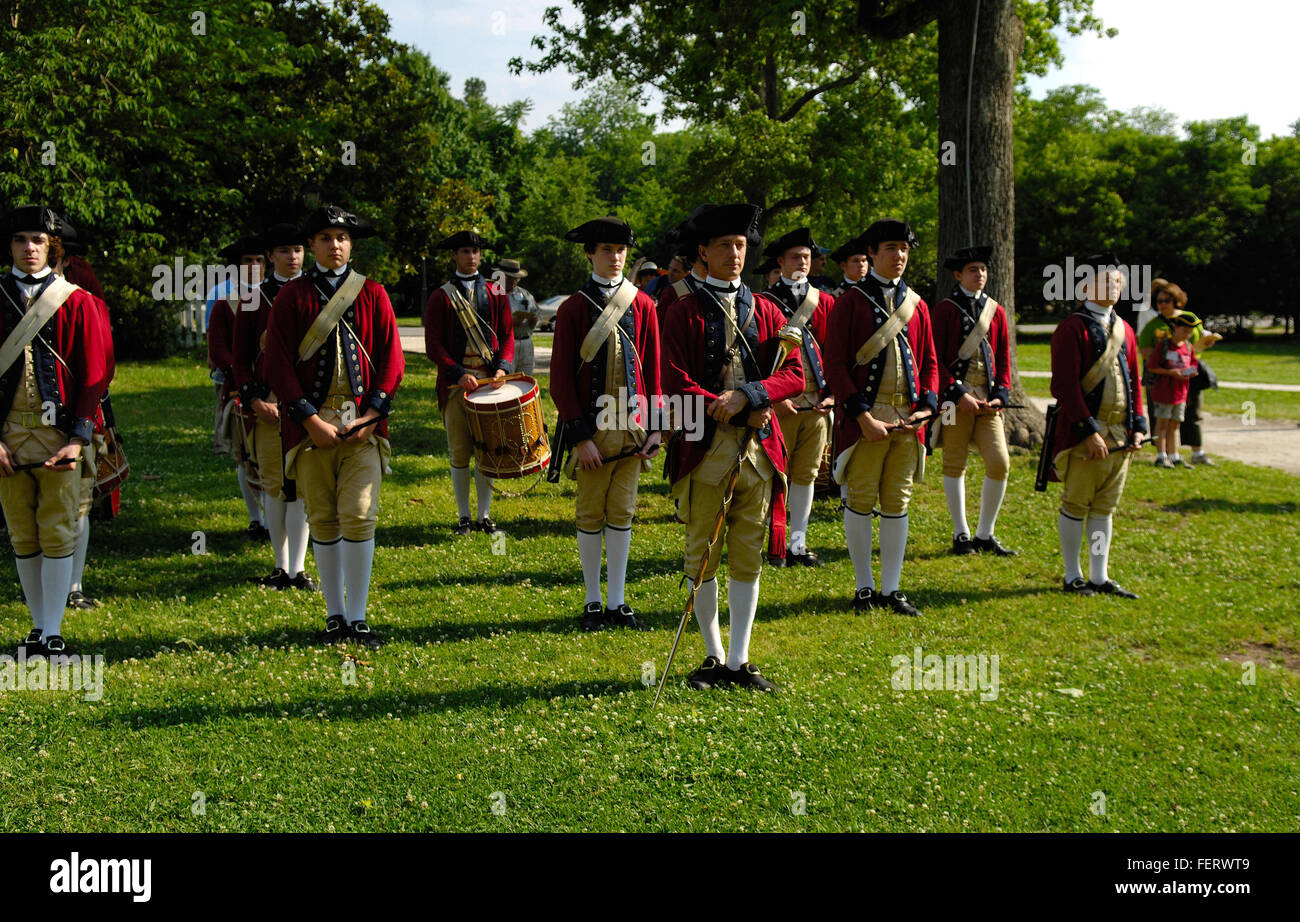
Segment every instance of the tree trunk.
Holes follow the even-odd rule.
[[[1040,444],[1045,419],[1026,396],[1018,371],[1015,322],[1013,101],[1017,66],[1024,42],[1024,25],[1015,12],[1015,0],[946,0],[938,15],[939,61],[939,136],[942,154],[952,141],[958,156],[940,160],[938,210],[938,298],[951,290],[951,272],[942,268],[942,260],[958,248],[974,245],[992,245],[988,290],[1006,309],[1010,336],[1011,402],[1028,408],[1004,413],[1009,443],[1029,448]],[[972,34],[976,42],[973,76],[971,68]],[[967,186],[968,163],[971,188],[969,196]]]

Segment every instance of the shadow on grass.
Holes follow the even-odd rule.
[[[587,695],[603,696],[644,689],[640,682],[610,679],[606,681],[576,681],[529,685],[491,684],[440,692],[401,693],[397,692],[365,692],[364,696],[315,699],[305,702],[273,702],[215,707],[182,704],[171,707],[140,708],[106,714],[101,721],[125,724],[137,729],[148,727],[167,727],[224,720],[265,719],[279,721],[283,711],[295,717],[305,708],[311,708],[310,720],[360,721],[383,718],[388,713],[450,712],[489,707],[505,710],[532,701],[547,701],[557,698],[580,698]]]
[[[1243,502],[1219,498],[1189,498],[1173,504],[1161,506],[1161,511],[1178,513],[1182,514],[1221,511],[1250,514],[1282,514],[1291,515],[1296,513],[1298,505],[1292,502]]]

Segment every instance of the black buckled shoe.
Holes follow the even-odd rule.
[[[953,539],[951,551],[952,555],[962,556],[971,555],[977,553],[977,548],[975,544],[971,539],[969,535],[963,533],[957,536]]]
[[[1113,595],[1121,598],[1130,599],[1139,599],[1137,594],[1124,588],[1112,580],[1107,580],[1105,583],[1099,584],[1089,581],[1087,585],[1095,593]]]
[[[19,643],[16,651],[16,655],[24,655],[28,658],[39,655],[44,655],[46,651],[41,639],[43,633],[42,629],[33,628],[25,640]]]
[[[43,638],[42,645],[44,649],[43,652],[48,656],[65,655],[69,655],[70,652],[63,638],[57,634],[52,634]]]
[[[278,591],[289,588],[291,584],[288,574],[280,568],[275,568],[269,576],[251,578],[250,581],[264,587]]]
[[[382,644],[382,640],[379,634],[372,629],[364,619],[349,624],[348,629],[348,639],[352,640],[371,649],[378,649]]]
[[[1081,577],[1071,580],[1063,580],[1063,591],[1068,594],[1075,594],[1087,597],[1095,595],[1095,591],[1087,581]]]
[[[771,567],[782,568],[787,567],[789,563],[786,556],[777,557],[768,555],[766,557],[766,561]]]
[[[792,552],[788,554],[788,565],[798,564],[807,567],[818,567],[822,566],[822,561],[812,552],[805,549],[805,551],[797,554]]]
[[[247,539],[258,542],[270,540],[270,534],[268,529],[262,524],[255,522],[251,522],[243,534]]]
[[[582,630],[590,632],[602,630],[605,625],[605,610],[601,602],[590,602],[585,605],[581,620],[581,626]]]
[[[853,607],[856,611],[860,612],[872,610],[875,606],[876,593],[873,587],[864,587],[856,590],[853,600]]]
[[[319,587],[317,583],[304,571],[300,571],[298,574],[289,579],[288,583],[290,587],[301,590],[310,591],[318,591]]]
[[[724,674],[723,683],[765,692],[778,692],[780,687],[762,675],[760,671],[751,663],[745,662],[740,669],[734,671],[724,666],[723,670]]]
[[[452,530],[454,535],[459,536],[469,536],[474,530],[474,525],[471,519],[467,516],[461,516],[457,525],[453,526]]]
[[[973,539],[973,544],[976,550],[980,552],[990,552],[998,556],[1006,557],[1017,556],[1017,551],[1004,546],[997,540],[996,536],[991,536],[987,538],[977,537]]]
[[[99,607],[99,602],[95,599],[87,596],[79,590],[75,590],[69,593],[67,601],[67,607],[83,610],[89,610]]]
[[[499,533],[504,533],[502,529],[488,516],[483,516],[478,523],[478,529],[489,535],[493,535]]]
[[[348,627],[344,616],[337,614],[327,616],[325,627],[318,636],[321,641],[327,644],[335,644],[345,639],[348,635]]]
[[[650,630],[649,626],[644,624],[638,620],[629,605],[624,603],[613,609],[604,609],[603,616],[605,623],[612,626],[641,631]]]
[[[912,605],[901,592],[896,591],[890,594],[881,593],[876,596],[877,602],[877,607],[887,607],[900,614],[913,617],[920,616],[920,611]]]
[[[725,675],[728,671],[723,663],[713,656],[707,656],[703,662],[688,678],[689,685],[695,690],[709,690],[720,685],[725,682]]]

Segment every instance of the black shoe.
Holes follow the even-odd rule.
[[[951,551],[952,555],[962,556],[975,554],[977,550],[976,544],[972,542],[970,536],[964,533],[956,536],[953,540]]]
[[[368,624],[365,620],[360,620],[348,625],[348,638],[371,649],[378,649],[382,644],[382,639]]]
[[[461,536],[468,536],[474,531],[474,525],[471,519],[467,516],[461,516],[457,525],[453,526],[452,530],[454,535]]]
[[[504,531],[488,516],[484,516],[479,521],[477,527],[486,534],[492,535]]]
[[[95,599],[87,596],[79,590],[70,592],[67,601],[67,607],[83,610],[88,610],[99,607],[99,602]]]
[[[688,678],[688,682],[693,689],[700,690],[709,690],[722,684],[725,680],[725,675],[728,671],[723,663],[713,656],[707,656],[701,665]]]
[[[1087,585],[1094,593],[1115,595],[1115,596],[1128,599],[1139,599],[1137,594],[1124,588],[1112,580],[1107,580],[1105,583],[1099,584],[1089,581]]]
[[[723,667],[724,674],[723,683],[765,692],[779,692],[779,687],[761,674],[757,667],[746,661],[738,671]]]
[[[789,553],[787,567],[796,563],[806,567],[817,567],[822,566],[822,562],[815,554],[810,551],[805,550],[802,554]]]
[[[853,608],[859,612],[872,610],[875,606],[876,597],[874,588],[870,587],[863,587],[855,592],[853,600]]]
[[[987,538],[983,538],[975,537],[972,543],[977,551],[984,552],[990,552],[1002,557],[1017,556],[1017,552],[1000,544],[994,535]]]
[[[16,651],[16,655],[24,655],[28,658],[39,655],[45,655],[46,651],[41,639],[43,631],[34,627],[25,640],[19,643]]]
[[[263,525],[256,522],[250,522],[249,527],[244,531],[244,536],[250,540],[259,542],[270,540],[270,534],[268,529]]]
[[[900,592],[896,591],[891,594],[882,593],[876,596],[878,606],[882,605],[891,608],[897,613],[909,616],[918,616],[922,613],[907,601],[907,597]]]
[[[309,591],[318,591],[319,587],[317,583],[304,571],[300,571],[297,575],[290,578],[287,584],[292,588]]]
[[[261,586],[278,591],[290,588],[291,584],[290,578],[286,572],[280,568],[276,568],[268,576],[251,578],[251,581]]]
[[[581,626],[582,630],[590,632],[602,630],[605,625],[605,611],[601,602],[586,603],[581,620]]]
[[[42,642],[43,650],[46,656],[67,655],[71,654],[64,640],[58,633],[44,637]]]
[[[1089,583],[1081,577],[1071,581],[1067,580],[1063,581],[1063,591],[1068,594],[1078,594],[1086,597],[1095,595],[1096,593]]]
[[[650,629],[648,625],[644,624],[638,620],[630,606],[625,603],[614,609],[605,609],[603,613],[604,622],[611,626],[627,628],[634,630],[645,631]]]
[[[778,568],[783,568],[789,566],[789,562],[785,556],[777,557],[767,555],[766,560],[769,565]]]
[[[322,642],[329,644],[337,643],[347,638],[348,634],[348,627],[344,615],[328,615],[324,630],[317,635]]]

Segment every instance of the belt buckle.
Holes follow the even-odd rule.
[[[37,428],[40,424],[40,419],[39,414],[34,411],[21,411],[21,424],[24,428],[31,429]]]

